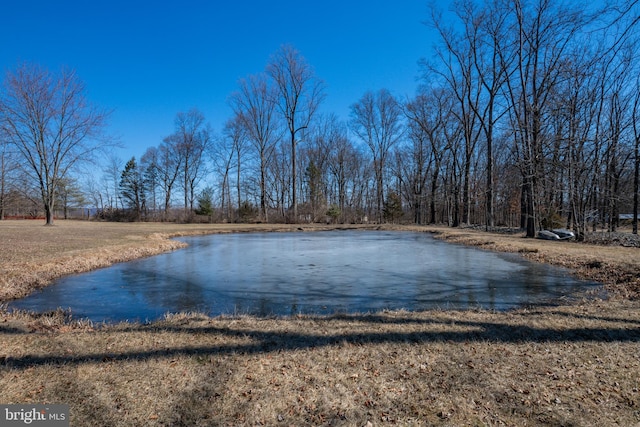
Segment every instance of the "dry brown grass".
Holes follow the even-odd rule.
[[[152,324],[93,325],[72,319],[62,311],[41,315],[0,312],[0,403],[70,403],[73,426],[318,425],[471,425],[574,425],[579,426],[640,425],[640,303],[616,291],[616,298],[607,301],[584,300],[574,305],[520,310],[508,312],[468,311],[389,312],[355,316],[277,318],[223,317],[213,319],[197,314],[175,314]],[[117,253],[157,245],[149,236],[225,231],[233,227],[185,226],[141,224],[59,224],[54,231],[27,228],[12,232],[22,248],[28,240],[40,246],[32,251],[16,248],[11,255],[4,255],[6,225],[0,223],[2,266],[32,263],[41,259],[52,265],[63,264],[75,254]],[[638,266],[638,250],[622,253],[570,243],[557,244],[462,230],[441,230],[441,237],[451,241],[516,252],[561,264],[589,265],[585,271]],[[611,289],[623,290],[636,282],[623,275],[616,275],[607,282]]]
[[[94,329],[90,325],[63,323],[61,315],[30,317],[0,323],[0,336],[2,340],[0,382],[4,402],[70,402],[73,425],[110,426],[153,425],[368,425],[514,425],[635,425],[640,423],[640,346],[640,310],[637,305],[620,302],[503,313],[441,311],[418,313],[399,312],[326,318],[306,317],[287,319],[222,318],[212,319],[197,315],[178,316],[150,325],[119,325]]]
[[[169,237],[216,233],[259,231],[291,231],[301,229],[321,229],[329,227],[318,225],[307,226],[268,224],[253,225],[247,224],[199,224],[145,223],[116,223],[77,221],[57,221],[54,227],[43,226],[41,221],[23,220],[21,221],[0,221],[0,301],[20,298],[62,276],[82,272],[173,250],[184,246],[179,242],[169,239]]]

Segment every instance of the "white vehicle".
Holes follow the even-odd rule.
[[[567,240],[575,238],[575,234],[571,231],[566,229],[555,229],[553,230],[543,230],[539,231],[537,236],[539,239],[550,240]]]

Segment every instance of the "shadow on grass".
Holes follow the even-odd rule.
[[[497,322],[429,318],[393,317],[379,315],[345,316],[326,318],[308,318],[307,320],[319,323],[323,322],[346,321],[363,324],[380,325],[406,324],[439,325],[444,328],[453,324],[457,330],[445,331],[417,331],[349,332],[315,336],[312,324],[309,333],[282,331],[269,331],[223,326],[207,325],[202,327],[186,325],[133,325],[120,329],[108,331],[115,334],[133,332],[144,332],[152,335],[160,333],[194,334],[194,341],[203,334],[213,334],[223,337],[249,339],[251,343],[220,345],[202,345],[178,346],[154,350],[128,351],[117,353],[76,354],[66,355],[27,355],[16,357],[8,356],[0,361],[0,366],[7,366],[20,369],[40,365],[74,365],[131,360],[143,360],[184,356],[205,356],[235,354],[252,354],[309,349],[346,343],[360,345],[372,344],[407,343],[424,344],[432,342],[462,343],[471,342],[519,343],[534,342],[640,342],[640,327],[626,327],[615,326],[564,328],[541,328]],[[604,318],[603,321],[624,322],[624,319]],[[10,330],[3,333],[16,333]]]
[[[0,334],[19,334],[24,333],[24,331],[18,328],[12,327],[13,326],[0,325]]]

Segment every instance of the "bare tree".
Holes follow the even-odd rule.
[[[267,66],[267,72],[274,81],[278,96],[277,105],[286,123],[290,138],[291,148],[291,154],[292,204],[294,221],[298,221],[297,214],[298,207],[297,198],[297,147],[298,141],[296,136],[298,132],[308,127],[311,120],[323,98],[323,84],[315,75],[313,70],[297,50],[289,45],[285,45],[271,58],[271,62]]]
[[[507,13],[499,2],[492,2],[482,9],[478,10],[472,7],[465,8],[467,15],[467,25],[473,65],[476,71],[483,93],[480,103],[469,103],[480,124],[486,143],[486,151],[485,228],[489,229],[495,225],[494,200],[494,144],[496,123],[505,112],[498,112],[498,99],[506,78],[506,72],[515,56],[510,57],[504,56],[502,62],[498,53],[500,49],[507,30]]]
[[[239,208],[242,203],[242,176],[243,164],[245,161],[245,156],[248,149],[248,138],[247,129],[245,128],[241,117],[236,115],[235,117],[226,123],[224,132],[226,137],[232,142],[232,148],[233,153],[230,157],[235,157],[236,165],[235,164],[236,174],[236,189],[237,205]]]
[[[205,156],[211,142],[211,131],[209,127],[205,122],[205,118],[203,114],[195,108],[185,113],[181,112],[176,115],[175,123],[176,129],[174,142],[177,143],[176,151],[179,155],[181,172],[183,180],[184,202],[184,206],[185,212],[194,210],[195,189],[202,176]]]
[[[431,170],[429,220],[432,224],[436,222],[436,197],[445,153],[450,148],[449,139],[445,137],[445,128],[452,119],[451,106],[452,99],[447,91],[436,89],[426,89],[405,105],[405,113],[409,121],[410,139],[413,144],[413,156],[415,164],[414,176],[412,188],[415,197],[419,197],[420,201],[414,202],[417,209],[421,209],[421,200],[427,178],[427,160]],[[420,223],[420,215],[417,210],[414,219]]]
[[[94,210],[95,214],[99,214],[103,212],[105,208],[103,196],[102,192],[102,188],[94,175],[88,175],[83,185],[84,192],[89,198],[93,205]]]
[[[174,133],[163,140],[158,149],[159,153],[157,161],[157,169],[161,189],[164,194],[163,219],[167,221],[173,195],[174,186],[179,176],[181,168],[181,161],[178,146],[179,140],[178,136]]]
[[[73,71],[65,70],[56,75],[38,66],[30,65],[23,65],[14,72],[8,72],[5,81],[5,89],[0,96],[0,114],[3,118],[2,125],[9,142],[15,146],[20,154],[30,178],[38,183],[47,225],[53,225],[56,192],[61,180],[65,178],[75,166],[82,162],[90,160],[93,153],[101,147],[97,143],[100,137],[108,114],[90,104],[86,98],[85,87]]]
[[[167,219],[176,183],[181,178],[184,201],[183,206],[185,213],[193,211],[196,196],[195,191],[199,182],[204,175],[205,155],[211,144],[211,133],[210,126],[205,123],[204,115],[195,108],[185,113],[181,112],[177,113],[174,121],[175,131],[164,139],[154,156],[154,178],[164,193],[164,219]]]
[[[292,206],[291,196],[292,192],[291,184],[291,159],[288,141],[282,140],[274,146],[275,148],[268,164],[269,173],[267,178],[267,194],[269,199],[268,204],[276,209],[283,219],[287,218],[288,209]]]
[[[637,135],[635,140],[634,157],[634,176],[633,193],[633,197],[632,230],[633,234],[638,234],[638,206],[640,175],[640,152],[639,148],[640,144],[640,139]]]
[[[4,220],[5,216],[6,200],[7,186],[8,164],[7,145],[4,141],[0,140],[0,220]]]
[[[632,122],[634,141],[634,170],[633,193],[633,234],[638,234],[639,195],[640,189],[640,77],[636,82],[636,92],[633,103]]]
[[[0,128],[0,220],[4,220],[6,209],[10,199],[9,194],[12,189],[12,179],[19,166],[15,151],[13,148],[1,134],[3,128]]]
[[[340,222],[345,222],[348,218],[347,208],[352,208],[360,204],[356,200],[358,197],[357,185],[356,180],[364,162],[361,154],[354,146],[347,136],[347,126],[341,123],[335,122],[335,130],[333,133],[332,142],[329,153],[328,163],[328,167],[331,179],[329,186],[333,195],[331,202],[337,205],[339,212],[335,212]]]
[[[402,109],[397,101],[388,90],[382,89],[376,93],[368,92],[355,104],[351,108],[351,129],[369,148],[373,157],[373,163],[376,182],[376,202],[377,210],[376,214],[378,221],[382,222],[382,210],[384,202],[384,181],[387,158],[390,150],[399,140],[403,133],[403,129],[401,125]]]
[[[230,174],[233,168],[236,168],[236,178],[237,206],[239,207],[241,203],[241,170],[246,134],[241,122],[236,118],[226,122],[223,132],[223,136],[217,140],[212,153],[214,165],[222,176],[221,193],[221,208],[226,219],[230,218],[231,196]],[[235,166],[233,163],[235,157]]]
[[[118,209],[122,207],[120,203],[120,192],[119,187],[120,175],[125,163],[120,157],[113,153],[110,153],[106,158],[107,161],[103,168],[103,178],[106,202],[109,209]]]
[[[514,140],[520,155],[520,163],[522,175],[522,219],[521,224],[526,230],[527,237],[535,237],[539,225],[540,179],[543,175],[542,171],[543,147],[545,137],[544,118],[550,98],[561,78],[563,61],[580,31],[585,26],[585,15],[575,7],[571,9],[562,7],[551,0],[537,0],[531,4],[517,0],[510,4],[513,19],[512,36],[510,47],[505,46],[500,51],[505,64],[509,62],[504,60],[512,48],[516,54],[515,67],[509,71],[510,78],[506,80],[509,103],[512,107],[510,111],[514,132]]]
[[[327,198],[329,191],[329,164],[332,150],[344,133],[344,126],[340,123],[335,115],[319,115],[306,133],[306,139],[302,149],[301,162],[304,166],[305,203],[309,205],[306,214],[311,214],[312,222],[325,218]]]
[[[85,203],[85,196],[77,180],[69,178],[66,178],[60,181],[58,190],[56,192],[58,199],[56,204],[62,206],[64,219],[69,219],[69,208],[77,208],[81,206]]]
[[[260,213],[263,220],[268,221],[267,202],[267,169],[275,149],[275,145],[281,134],[281,131],[276,118],[276,105],[273,101],[276,97],[274,90],[269,84],[264,74],[250,76],[239,81],[239,90],[232,95],[229,102],[234,112],[246,130],[248,139],[253,147],[259,161]]]
[[[481,106],[483,92],[484,88],[478,75],[478,53],[480,42],[480,28],[476,16],[478,12],[474,4],[469,1],[458,1],[456,5],[458,17],[463,25],[460,34],[453,29],[444,27],[439,16],[434,12],[432,18],[433,24],[438,31],[442,41],[443,48],[436,49],[438,56],[441,60],[439,66],[429,67],[431,71],[443,78],[457,103],[457,107],[451,110],[457,117],[463,131],[464,144],[463,177],[463,184],[462,188],[463,200],[462,223],[469,223],[470,219],[471,196],[470,192],[471,180],[471,167],[476,148],[482,132],[480,119],[486,114]]]

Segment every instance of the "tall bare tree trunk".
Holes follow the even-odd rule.
[[[293,221],[298,222],[297,177],[297,134],[308,127],[316,111],[324,97],[323,93],[324,85],[315,75],[314,71],[298,51],[290,45],[284,45],[275,53],[267,67],[267,72],[275,83],[278,96],[276,103],[279,107],[281,113],[286,122],[290,137],[291,151],[291,182]]]

